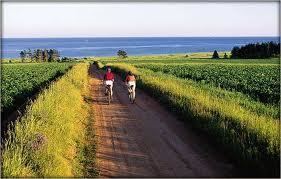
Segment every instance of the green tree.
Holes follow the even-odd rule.
[[[219,55],[217,51],[215,50],[212,56],[213,59],[219,59]]]
[[[37,53],[36,52],[38,51],[34,50],[33,51],[33,52],[31,56],[31,60],[32,62],[35,61],[37,62]]]
[[[227,59],[228,57],[228,56],[225,52],[224,54],[224,59]]]
[[[48,62],[52,62],[54,58],[54,53],[53,49],[50,49],[48,52],[48,57],[49,55]]]
[[[239,47],[235,46],[235,48],[234,46],[231,52],[231,58],[239,58],[239,49],[240,51]]]
[[[47,62],[49,57],[48,50],[44,49],[43,54],[43,62]]]
[[[22,51],[21,50],[20,55],[21,60],[23,63],[26,57],[26,51],[24,51],[26,50]]]
[[[54,61],[58,61],[59,62],[60,61],[59,57],[60,57],[59,51],[55,49],[53,49],[54,51]]]
[[[127,58],[127,53],[123,50],[119,50],[117,53],[117,55],[121,58]]]
[[[50,49],[48,55],[49,53],[49,57],[48,61],[51,62],[58,61],[60,56],[58,51],[55,49]]]
[[[42,62],[43,60],[43,51],[41,49],[37,49],[36,52],[36,61],[38,62]]]
[[[28,58],[32,61],[33,61],[33,55],[31,49],[28,49],[26,56]]]
[[[32,53],[31,49],[28,49],[28,51],[24,50],[20,52],[20,56],[22,60],[22,62],[27,58],[31,59],[31,62],[35,62],[33,61],[40,62],[47,62],[60,61],[60,54],[58,50],[54,49],[34,49]]]

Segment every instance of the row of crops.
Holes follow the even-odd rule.
[[[191,79],[195,81],[199,81],[203,83],[208,83],[228,90],[241,92],[250,96],[256,100],[267,103],[274,104],[278,104],[280,100],[279,96],[280,92],[280,86],[279,65],[239,65],[231,64],[227,65],[219,64],[193,64],[175,65],[153,64],[141,64],[135,66],[148,69],[155,71],[162,71],[160,72],[171,74],[181,78],[186,78]]]
[[[143,68],[137,68],[127,64],[115,63],[113,64],[105,64],[111,66],[115,73],[120,73],[123,77],[129,70],[140,76],[137,82],[138,88],[142,88],[173,112],[174,112],[181,118],[198,129],[198,131],[208,134],[228,156],[238,163],[236,164],[245,169],[253,176],[279,176],[280,150],[280,122],[278,118],[279,111],[271,105],[267,105],[263,103],[254,100],[239,92],[227,90],[209,84],[199,83],[193,80],[180,78],[170,74],[166,74],[161,71],[155,72],[151,70]],[[102,68],[104,66],[98,61],[97,65]],[[152,65],[147,65],[146,68],[152,68]]]
[[[45,86],[44,84],[48,83],[48,82],[57,77],[65,73],[72,65],[71,63],[50,63],[46,64],[4,64],[2,67],[2,79],[1,92],[2,96],[1,103],[1,111],[3,112],[11,110],[18,105],[25,101],[32,95],[41,88]]]

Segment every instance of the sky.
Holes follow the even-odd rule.
[[[18,38],[31,37],[35,38],[46,37],[170,37],[185,36],[189,37],[198,36],[209,36],[213,37],[220,36],[279,36],[279,31],[278,27],[279,21],[279,6],[278,2],[248,3],[210,3],[205,2],[197,3],[113,3],[30,3],[21,3],[3,2],[2,7],[3,8],[2,27],[4,38]]]

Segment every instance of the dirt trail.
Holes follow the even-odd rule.
[[[98,144],[97,149],[97,161],[98,169],[101,177],[220,177],[235,176],[234,166],[223,157],[203,138],[195,134],[191,129],[169,112],[157,102],[142,91],[137,88],[136,104],[130,104],[128,98],[126,88],[119,76],[115,81],[113,92],[113,103],[109,105],[106,102],[106,98],[104,95],[104,89],[102,85],[102,73],[93,66],[91,66],[91,81],[90,79],[93,95],[93,108],[95,111],[95,122],[94,127],[96,131]]]

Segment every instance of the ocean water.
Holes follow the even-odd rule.
[[[59,50],[61,57],[67,56],[68,57],[104,56],[115,56],[118,50],[125,50],[130,55],[140,55],[163,54],[185,53],[194,52],[207,52],[216,50],[219,51],[230,51],[235,46],[241,46],[250,43],[274,41],[279,43],[279,37],[117,37],[113,38],[6,38],[2,39],[2,58],[18,58],[21,50],[34,49],[48,49],[53,48]]]

